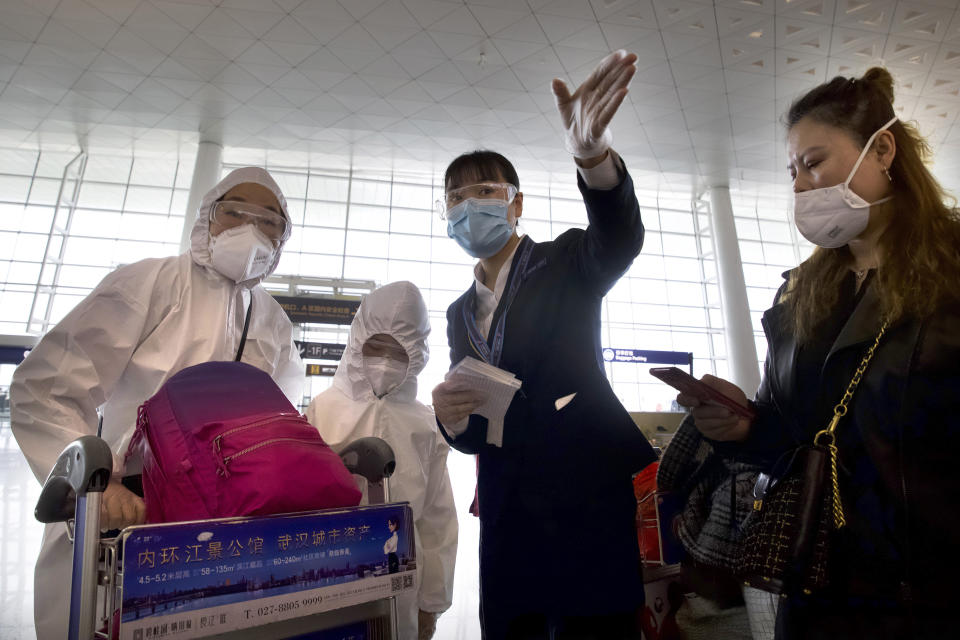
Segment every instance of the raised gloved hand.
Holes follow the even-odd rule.
[[[612,136],[608,125],[628,92],[627,87],[635,72],[636,55],[619,49],[605,57],[594,71],[571,95],[565,82],[558,78],[553,80],[552,89],[565,131],[564,141],[566,148],[577,160],[602,157],[611,146]]]

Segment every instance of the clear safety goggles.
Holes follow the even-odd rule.
[[[278,241],[283,238],[287,229],[287,221],[283,216],[258,205],[245,202],[227,200],[217,202],[213,208],[210,218],[211,222],[227,229],[246,224],[253,224],[263,233],[273,240]]]
[[[374,334],[364,342],[362,349],[363,355],[385,357],[400,361],[408,361],[408,355],[403,346],[394,338],[387,334]]]
[[[444,198],[436,200],[435,205],[436,211],[442,220],[447,220],[447,212],[460,203],[470,198],[503,200],[510,203],[518,192],[517,186],[507,183],[501,183],[485,182],[466,186],[446,191]]]

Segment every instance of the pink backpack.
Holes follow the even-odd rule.
[[[358,505],[362,494],[338,455],[326,445],[316,430],[292,405],[266,372],[241,362],[208,362],[184,369],[170,378],[139,410],[137,425],[127,456],[139,452],[143,462],[143,483],[147,523],[153,523],[237,516],[264,515]]]

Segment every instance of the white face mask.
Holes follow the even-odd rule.
[[[397,361],[392,358],[369,356],[364,356],[363,360],[365,373],[375,395],[380,398],[386,395],[395,389],[405,380],[409,363]]]
[[[795,224],[802,235],[810,242],[824,248],[836,248],[844,246],[863,232],[869,221],[869,211],[871,206],[890,201],[891,197],[884,198],[870,204],[851,190],[849,185],[878,134],[891,126],[898,118],[894,117],[870,137],[865,145],[856,163],[845,182],[834,186],[803,191],[795,194]]]
[[[225,230],[219,234],[210,238],[211,265],[217,272],[238,283],[264,275],[273,263],[276,250],[271,240],[253,225],[246,224]]]

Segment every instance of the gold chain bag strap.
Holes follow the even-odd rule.
[[[807,595],[828,585],[828,564],[830,531],[844,527],[845,521],[839,489],[837,466],[836,428],[840,420],[847,412],[849,404],[888,326],[885,320],[872,346],[868,349],[839,403],[835,406],[833,418],[827,427],[816,434],[812,444],[801,446],[781,456],[769,474],[761,473],[754,488],[754,510],[744,525],[746,529],[738,573],[744,584],[783,596],[801,591]]]

